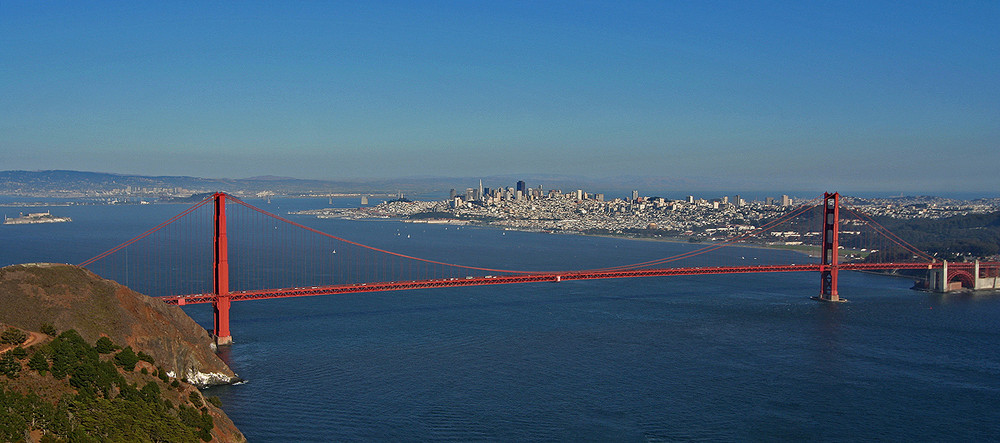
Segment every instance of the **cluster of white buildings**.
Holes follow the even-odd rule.
[[[568,192],[556,189],[545,191],[541,187],[527,188],[522,180],[514,187],[487,188],[481,184],[462,193],[452,190],[448,200],[440,201],[391,201],[371,207],[351,209],[326,209],[301,212],[324,217],[353,218],[397,218],[439,223],[476,223],[512,229],[557,232],[577,232],[677,236],[716,239],[727,238],[754,230],[763,224],[798,208],[798,202],[786,195],[761,201],[748,201],[738,195],[707,199],[690,196],[682,200],[642,196],[634,190],[629,198],[606,199],[603,194],[585,192],[579,189]],[[882,200],[854,199],[847,197],[841,203],[852,205],[873,216],[886,215],[899,218],[934,217],[944,214],[959,215],[997,209],[1000,202],[986,202]],[[818,226],[803,226],[799,225],[768,233],[768,242],[790,244],[815,244],[819,237]],[[841,233],[845,235],[859,235],[858,220],[844,219]]]
[[[725,197],[708,200],[690,196],[685,200],[671,200],[666,198],[641,196],[635,190],[629,199],[617,198],[608,201],[603,194],[585,192],[579,189],[568,192],[556,189],[545,191],[541,187],[527,188],[522,181],[514,187],[487,188],[481,184],[476,188],[467,188],[464,193],[452,190],[448,200],[427,202],[392,201],[368,208],[348,209],[329,209],[303,212],[323,217],[360,218],[411,218],[415,216],[424,220],[436,218],[458,223],[473,221],[500,227],[523,230],[624,233],[631,230],[656,230],[679,234],[706,236],[727,236],[735,233],[754,229],[759,221],[792,210],[793,200],[787,196],[762,202],[749,202],[739,196]]]

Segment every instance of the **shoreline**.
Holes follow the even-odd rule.
[[[541,229],[519,228],[482,223],[475,220],[445,219],[421,219],[413,220],[404,218],[388,217],[354,217],[322,216],[310,214],[296,214],[300,215],[306,215],[319,218],[330,218],[357,221],[395,221],[403,223],[476,227],[506,231],[541,233],[556,235],[572,235],[638,241],[674,243],[709,246],[716,245],[722,242],[692,242],[675,238],[649,237],[636,237],[624,235],[604,234],[592,234],[580,231],[558,231]],[[800,250],[782,245],[775,245],[740,243],[732,243],[724,247],[736,247],[753,249],[776,250],[781,250],[798,253],[813,258],[819,257],[819,246],[815,246],[816,253]]]

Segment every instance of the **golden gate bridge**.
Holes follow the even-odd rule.
[[[419,289],[583,280],[696,275],[799,272],[818,272],[821,289],[815,299],[826,302],[844,302],[838,291],[838,271],[927,270],[929,289],[946,291],[956,286],[978,289],[982,281],[991,279],[996,289],[1000,262],[951,263],[939,261],[896,236],[861,211],[841,205],[839,193],[826,193],[819,203],[810,202],[793,209],[747,233],[678,254],[636,263],[582,270],[532,271],[457,264],[395,252],[331,235],[264,210],[226,193],[216,193],[142,234],[80,264],[105,277],[128,283],[135,282],[134,289],[160,298],[165,303],[179,305],[212,303],[214,315],[214,334],[219,345],[232,343],[229,314],[231,302],[294,297]],[[722,263],[676,266],[729,246],[746,246],[749,242],[812,212],[822,216],[818,262],[810,264],[772,263],[753,265]],[[864,259],[841,260],[841,209],[850,216],[853,224],[867,227],[861,243],[869,253]],[[904,254],[877,253],[892,249]],[[890,259],[904,255],[908,260]]]

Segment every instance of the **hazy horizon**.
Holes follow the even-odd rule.
[[[580,189],[590,194],[603,193],[610,199],[618,197],[627,198],[634,189],[644,196],[683,199],[690,195],[707,199],[738,195],[749,200],[764,200],[768,197],[776,198],[786,194],[794,198],[818,198],[824,192],[838,192],[845,196],[866,198],[917,197],[937,197],[970,200],[985,198],[1000,198],[1000,190],[981,192],[946,191],[925,193],[915,192],[855,189],[848,187],[824,189],[820,188],[810,189],[778,188],[742,186],[721,187],[716,184],[697,186],[678,178],[673,180],[652,176],[632,176],[598,177],[539,174],[498,174],[478,177],[466,176],[406,176],[390,178],[361,178],[341,177],[330,180],[315,180],[332,184],[343,183],[352,186],[371,184],[370,192],[404,192],[409,196],[443,198],[453,188],[460,192],[478,186],[480,179],[486,188],[505,187],[514,187],[517,180],[524,180],[529,187],[543,186],[544,190],[561,189],[564,193]],[[313,180],[287,176],[225,177],[206,177],[173,175],[151,176],[101,171],[53,170],[33,171],[0,171],[0,174],[15,172],[41,173],[48,172],[61,172],[91,174],[106,174],[125,177],[156,178],[188,178],[196,180],[211,180],[304,181]],[[355,193],[359,189],[351,188],[343,191]]]

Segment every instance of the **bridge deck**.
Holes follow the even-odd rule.
[[[349,284],[230,292],[230,300],[238,301],[354,293],[451,287],[581,280],[646,277],[750,273],[800,272],[820,272],[823,266],[819,264],[788,265],[689,267],[610,271],[589,271],[497,276],[491,276],[384,282]],[[838,265],[838,269],[844,271],[907,269],[926,269],[941,268],[942,262],[933,263],[850,263]],[[168,304],[182,305],[214,302],[216,294],[191,294],[186,295],[158,297]],[[964,263],[949,263],[949,267],[963,267]]]

